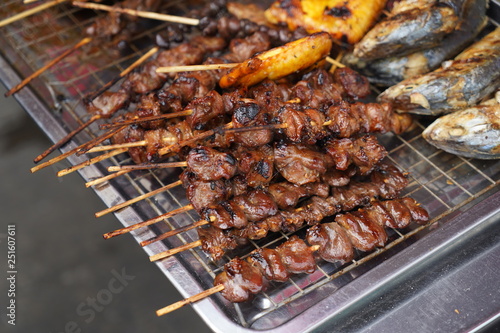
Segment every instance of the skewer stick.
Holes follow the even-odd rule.
[[[90,165],[94,164],[103,160],[119,154],[123,153],[127,151],[128,150],[124,148],[122,149],[117,149],[115,150],[90,159],[74,166],[61,170],[57,173],[58,178],[59,177],[63,176]]]
[[[213,287],[196,295],[190,297],[186,299],[182,300],[170,305],[156,311],[157,316],[161,316],[167,314],[180,308],[184,306],[198,301],[224,290],[224,284],[220,284]]]
[[[24,11],[5,19],[1,21],[0,22],[0,27],[2,27],[19,20],[32,15],[61,3],[66,1],[68,0],[53,0],[47,2],[40,5]]]
[[[336,63],[334,64],[333,62],[331,68],[329,70],[330,73],[334,73],[337,68],[339,68],[339,64],[341,64],[340,60],[341,60],[343,56],[343,52],[341,51],[334,60],[335,60]],[[344,65],[341,67],[345,67]]]
[[[101,115],[94,115],[86,122],[82,124],[77,128],[69,133],[64,137],[54,144],[41,154],[37,156],[34,160],[35,164],[39,162],[55,150],[59,148],[66,143],[74,136],[88,126],[101,117],[99,116]]]
[[[191,230],[200,226],[206,225],[210,223],[209,221],[205,220],[200,220],[190,225],[185,226],[165,233],[158,236],[142,242],[139,244],[142,246],[146,246],[154,242],[159,241],[178,234],[184,232]]]
[[[119,126],[123,126],[141,123],[144,122],[154,121],[158,120],[167,119],[191,115],[193,111],[190,109],[187,110],[154,116],[139,118],[140,117],[135,117],[129,120],[116,122],[105,124],[100,125],[100,129],[106,129]]]
[[[115,84],[118,81],[122,78],[127,75],[144,62],[156,53],[159,49],[158,47],[154,47],[148,51],[128,67],[121,72],[118,77],[108,82],[95,92],[87,96],[86,99],[87,101],[91,101]]]
[[[337,66],[337,67],[341,68],[345,67],[345,65],[335,59],[332,58],[328,56],[325,59],[325,60],[333,65]]]
[[[171,256],[176,254],[202,245],[202,241],[200,240],[196,240],[196,241],[189,243],[183,245],[176,248],[171,249],[154,255],[150,257],[150,261],[152,262],[160,260]]]
[[[170,73],[183,72],[198,71],[211,70],[228,69],[233,68],[239,65],[239,63],[229,63],[227,64],[216,64],[194,65],[176,66],[158,67],[156,70],[157,73]]]
[[[61,54],[39,69],[25,79],[20,83],[8,91],[5,95],[7,97],[17,92],[41,74],[46,70],[53,66],[73,52],[83,46],[91,42],[93,38],[86,37],[79,42],[75,45]],[[58,2],[67,1],[65,0],[59,0]]]
[[[107,233],[103,235],[104,239],[108,239],[116,236],[124,234],[142,227],[150,225],[156,223],[173,216],[193,209],[193,206],[190,204],[179,208],[151,219],[123,228]]]
[[[127,126],[124,126],[116,128],[110,130],[99,136],[80,146],[80,149],[77,150],[76,155],[79,156],[83,154],[88,152],[91,149],[97,145],[111,137],[126,127]]]
[[[106,176],[95,179],[86,183],[85,184],[85,185],[87,188],[92,186],[97,185],[104,182],[108,180],[110,180],[127,173],[131,171],[125,170],[114,173],[110,174]]]
[[[184,167],[188,166],[186,161],[181,161],[179,162],[158,163],[146,164],[134,165],[130,165],[112,166],[108,167],[108,171],[110,172],[114,172],[124,170],[142,170],[156,168],[167,168],[180,167]]]
[[[73,149],[51,159],[50,160],[31,168],[31,172],[33,173],[58,162],[76,153],[80,150],[86,145],[89,143],[85,143]],[[91,143],[95,140],[100,138],[100,137],[108,135],[108,131],[102,135],[90,141]],[[106,138],[102,140],[103,142]]]
[[[104,151],[117,149],[122,148],[128,148],[141,147],[146,146],[147,142],[146,140],[140,140],[142,141],[131,142],[116,144],[109,145],[99,146],[94,147],[88,150],[87,153],[91,153]]]
[[[101,115],[94,115],[86,122],[71,132],[61,139],[56,143],[34,159],[34,162],[37,163],[47,156],[56,149],[60,147],[66,143],[75,135],[90,125],[95,121],[101,118]],[[129,73],[141,64],[147,59],[159,50],[155,47],[149,51],[120,73],[118,79],[115,81],[111,81],[102,87],[98,92],[94,94],[92,99],[99,95],[104,91],[108,89],[115,82]],[[73,49],[78,45],[77,44]],[[91,41],[91,39],[88,40]]]
[[[112,12],[116,12],[129,15],[152,19],[158,20],[195,26],[199,25],[200,20],[196,19],[183,17],[157,13],[153,12],[134,10],[136,9],[131,9],[115,7],[93,3],[89,3],[77,1],[73,1],[73,5],[78,7],[90,9],[107,11]]]
[[[155,190],[144,194],[132,199],[116,205],[103,210],[96,213],[95,214],[96,217],[100,217],[111,212],[113,212],[120,209],[133,204],[139,201],[155,195],[162,192],[166,191],[172,188],[182,184],[182,181],[179,180]]]

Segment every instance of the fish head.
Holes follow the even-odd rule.
[[[423,136],[428,142],[441,149],[454,154],[475,158],[500,158],[500,105],[492,106],[479,106],[446,115],[439,118],[433,123],[423,132]]]

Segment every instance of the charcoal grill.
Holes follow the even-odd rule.
[[[272,285],[268,292],[257,296],[251,303],[230,304],[217,294],[192,306],[213,330],[219,332],[238,332],[367,331],[381,332],[412,331],[447,331],[480,330],[495,324],[500,314],[500,241],[500,195],[498,188],[500,181],[500,161],[473,160],[448,154],[429,145],[421,136],[424,125],[419,123],[416,129],[402,135],[384,135],[379,138],[390,153],[388,159],[410,174],[410,184],[403,194],[416,198],[430,213],[433,222],[426,226],[414,226],[401,231],[391,230],[388,246],[370,253],[360,253],[352,262],[345,264],[320,263],[315,274],[295,276],[286,283]],[[114,51],[105,47],[86,47],[73,53],[17,94],[16,98],[52,141],[56,141],[89,118],[80,101],[86,94],[104,85],[151,47],[156,33],[165,27],[165,23],[149,23],[144,32],[130,40],[118,56]],[[99,14],[62,4],[0,29],[0,78],[7,87],[12,87],[51,59],[83,38],[83,29]],[[197,248],[156,263],[170,282],[186,297],[211,288],[214,276],[222,269],[215,265]],[[108,207],[159,188],[176,180],[179,171],[135,171],[95,187],[95,191]],[[188,204],[181,188],[174,188],[114,213],[123,226],[137,223]],[[197,221],[196,213],[186,213],[131,233],[139,243],[158,234]],[[198,239],[195,231],[190,231],[143,248],[149,256]],[[86,181],[103,176],[108,166],[131,163],[126,155],[119,155],[106,161],[78,171]],[[61,150],[65,152],[97,135],[99,127],[94,123]],[[19,0],[5,1],[0,8],[0,18],[24,10]],[[234,253],[243,256],[253,249],[272,245],[289,236],[282,233],[270,241],[252,242],[251,246]],[[490,11],[491,25],[498,25],[500,4],[492,0]],[[70,157],[71,165],[84,161],[87,157]]]

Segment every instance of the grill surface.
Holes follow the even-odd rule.
[[[272,285],[268,292],[257,296],[252,302],[233,305],[216,295],[193,306],[215,331],[233,330],[235,326],[241,329],[290,332],[310,329],[330,320],[367,296],[394,282],[397,277],[408,272],[429,254],[425,249],[436,248],[442,240],[444,245],[473,228],[484,227],[486,218],[497,212],[499,204],[500,161],[472,160],[448,154],[429,145],[420,135],[425,125],[420,124],[417,128],[400,136],[390,134],[379,137],[389,152],[389,159],[402,169],[410,173],[410,184],[403,194],[415,198],[428,210],[433,220],[430,226],[419,227],[413,226],[402,231],[390,231],[390,242],[385,248],[369,253],[359,253],[354,261],[345,265],[320,263],[315,274],[295,276],[286,283]],[[99,88],[152,47],[155,34],[167,24],[149,23],[145,31],[128,42],[123,52],[119,54],[107,47],[86,47],[74,53],[32,82],[30,89],[24,89],[16,96],[39,125],[54,142],[89,118],[81,102],[84,95]],[[102,15],[64,5],[60,5],[1,29],[0,42],[3,46],[1,62],[1,79],[10,87],[83,38],[83,29],[91,22],[94,15]],[[211,287],[213,278],[220,270],[198,248],[157,263],[159,267],[184,296],[189,296]],[[158,188],[175,181],[179,171],[132,172],[94,189],[107,205],[111,206]],[[182,188],[178,187],[135,204],[116,213],[117,218],[126,226],[151,218],[187,204]],[[197,221],[197,215],[187,213],[132,233],[137,241],[149,239],[155,235]],[[144,248],[149,255],[196,240],[196,231],[190,231]],[[130,164],[130,160],[124,154],[80,171],[86,181],[106,174],[105,170],[109,165]],[[247,247],[234,253],[243,256],[253,249],[272,245],[288,237],[283,233],[269,241],[253,242]],[[95,123],[62,150],[68,150],[99,133]],[[0,10],[0,17],[5,17],[26,8],[17,1],[4,2]],[[453,222],[468,213],[470,224]],[[69,162],[75,164],[87,158],[72,157]],[[493,1],[491,12],[499,9]],[[478,210],[476,203],[485,205],[484,209]]]

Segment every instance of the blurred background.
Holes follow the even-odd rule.
[[[0,82],[0,256],[0,268],[5,276],[7,271],[7,225],[15,224],[16,228],[16,266],[17,271],[16,292],[16,326],[7,324],[6,308],[8,284],[6,278],[0,279],[2,316],[0,332],[161,332],[211,332],[207,326],[189,306],[162,317],[156,317],[155,310],[182,299],[180,295],[158,268],[150,262],[146,254],[131,236],[127,235],[104,241],[101,234],[121,227],[117,219],[110,215],[95,219],[94,213],[106,208],[92,190],[85,188],[83,179],[76,173],[60,178],[55,175],[61,166],[50,167],[33,174],[28,170],[34,165],[32,159],[52,144],[13,98],[4,98],[5,88]]]

